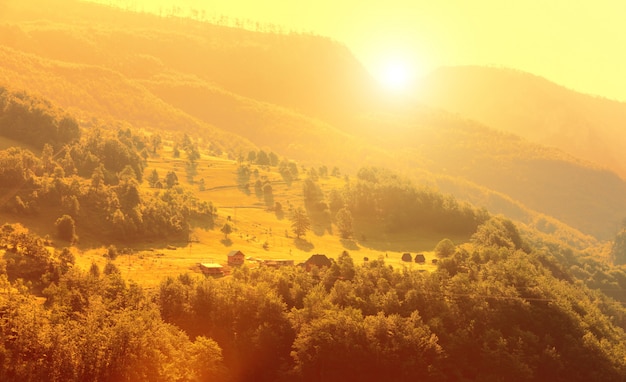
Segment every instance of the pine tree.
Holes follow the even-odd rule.
[[[305,235],[307,231],[311,228],[311,222],[306,212],[302,207],[297,207],[299,208],[294,209],[291,215],[291,226],[293,231],[299,239],[301,235]]]

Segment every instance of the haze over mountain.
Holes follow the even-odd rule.
[[[390,72],[385,85],[378,83],[346,46],[326,37],[281,32],[281,28],[245,21],[229,22],[174,8],[157,16],[74,0],[0,0],[0,381],[215,381],[219,382],[396,381],[622,381],[626,372],[626,187],[621,157],[623,105],[574,93],[531,74],[483,67],[441,68],[412,90],[402,66]]]
[[[622,162],[615,154],[622,136],[616,127],[619,122],[607,125],[605,109],[621,116],[621,105],[573,93],[530,75],[492,69],[441,69],[421,86],[421,105],[386,94],[344,46],[322,37],[252,31],[175,18],[125,12],[104,6],[67,0],[64,7],[48,9],[17,2],[6,2],[0,36],[2,60],[0,79],[12,87],[42,94],[89,122],[93,118],[170,131],[194,131],[233,153],[246,153],[253,144],[301,161],[334,165],[353,171],[364,164],[379,164],[412,174],[428,185],[441,188],[496,213],[524,210],[515,217],[532,225],[536,213],[552,216],[583,232],[605,239],[612,238],[626,212],[626,202],[622,197],[625,183],[609,172],[575,157],[589,159],[619,171]],[[495,132],[494,128],[512,132],[530,141]],[[484,97],[476,96],[478,85],[488,87]],[[520,79],[504,88],[502,77]],[[530,142],[561,148],[567,155]],[[430,107],[447,110],[460,115],[437,111]],[[467,116],[485,125],[466,121]]]
[[[492,127],[513,133],[543,145],[556,147],[572,155],[605,166],[626,178],[626,158],[622,155],[626,139],[626,103],[609,100],[604,98],[577,93],[540,77],[514,70],[482,67],[445,67],[435,71],[421,81],[418,88],[418,98],[421,102],[471,118]]]

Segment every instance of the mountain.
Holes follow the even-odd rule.
[[[64,0],[54,9],[31,2],[6,1],[0,17],[0,84],[40,94],[76,116],[82,126],[129,126],[157,132],[175,140],[184,133],[203,138],[232,158],[245,157],[249,151],[264,148],[307,166],[328,165],[352,174],[365,164],[388,167],[407,175],[422,185],[438,188],[495,213],[502,213],[551,233],[564,231],[545,221],[555,222],[559,228],[568,225],[581,232],[563,235],[576,238],[581,233],[603,239],[612,239],[626,213],[625,182],[613,173],[574,153],[526,135],[522,131],[508,134],[495,122],[491,123],[437,104],[438,86],[423,84],[421,103],[384,99],[375,82],[345,46],[324,37],[249,30],[187,19],[135,13],[95,4]],[[598,156],[611,154],[607,142],[619,142],[620,133],[597,129],[605,138],[588,150]],[[534,111],[523,109],[519,120],[535,119]],[[594,106],[593,99],[581,97],[581,104]],[[444,69],[439,73],[442,83],[448,74]],[[474,93],[467,103],[480,102]],[[457,83],[450,73],[449,83]]]
[[[423,79],[419,86],[417,98],[423,103],[468,117],[492,127],[516,134],[537,143],[558,148],[572,155],[601,165],[618,173],[622,178],[626,178],[626,159],[622,154],[626,138],[626,103],[579,93],[558,85],[543,78],[516,70],[488,67],[467,66],[440,68]]]

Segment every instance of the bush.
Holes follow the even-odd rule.
[[[57,235],[60,239],[71,242],[75,241],[77,238],[75,231],[75,221],[70,215],[64,215],[57,219],[55,224],[57,231]]]

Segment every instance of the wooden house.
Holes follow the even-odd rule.
[[[241,251],[237,250],[232,250],[234,251],[229,252],[227,256],[227,262],[229,266],[235,266],[242,265],[244,262],[245,256]]]
[[[314,267],[322,268],[325,267],[330,267],[332,264],[331,260],[325,255],[321,254],[313,254],[304,264],[304,266],[307,271],[309,271]]]
[[[210,276],[220,276],[224,275],[223,269],[222,265],[214,263],[201,263],[199,264],[201,272],[205,275]]]

